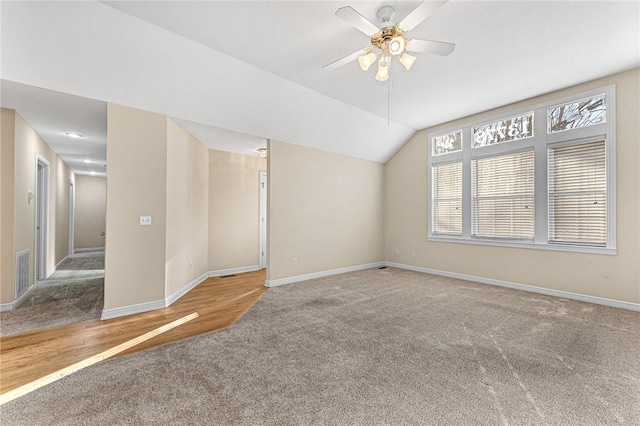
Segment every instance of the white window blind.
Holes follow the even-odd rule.
[[[433,233],[438,234],[462,235],[462,162],[457,162],[438,165],[433,165],[433,187],[432,191],[433,197],[432,203]]]
[[[549,243],[563,243],[596,246],[607,246],[607,197],[606,150],[605,141],[593,142],[549,149],[548,158],[549,206]]]
[[[535,215],[534,194],[534,151],[527,151],[472,160],[472,237],[499,238],[520,239],[533,240],[534,236]]]

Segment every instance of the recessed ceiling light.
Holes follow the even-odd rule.
[[[87,163],[91,163],[93,162],[89,159],[83,159],[82,162]]]
[[[65,135],[72,138],[83,138],[84,136],[76,132],[65,132]]]
[[[94,171],[90,171],[89,174],[92,175],[96,175],[96,172]]]

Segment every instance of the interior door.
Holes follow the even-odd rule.
[[[35,257],[34,261],[35,271],[35,280],[46,279],[47,237],[48,202],[49,198],[48,193],[49,187],[48,183],[49,171],[49,164],[43,159],[38,158],[36,163],[35,212]]]
[[[259,182],[259,224],[260,244],[259,242],[260,250],[260,268],[263,269],[267,266],[267,171],[260,171]]]

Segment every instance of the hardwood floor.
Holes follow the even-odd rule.
[[[264,286],[265,274],[263,270],[233,276],[209,278],[188,293],[168,308],[107,320],[93,320],[8,336],[0,338],[0,395],[27,389],[32,382],[36,388],[44,385],[43,381],[56,374],[63,376],[100,360],[133,353],[161,345],[178,341],[201,334],[230,327],[268,290]]]

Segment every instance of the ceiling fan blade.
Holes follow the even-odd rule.
[[[456,46],[454,43],[426,40],[414,39],[408,40],[405,50],[409,51],[414,52],[426,53],[443,56],[447,56],[453,52]]]
[[[342,58],[321,67],[325,70],[333,70],[355,60],[359,57],[368,53],[370,48],[364,48]]]
[[[337,16],[353,26],[357,29],[369,36],[372,36],[380,31],[380,29],[351,7],[347,6],[338,9],[335,13]]]
[[[428,1],[424,1],[419,5],[402,20],[397,26],[406,32],[411,30],[431,15],[438,9],[444,5],[447,1]]]

